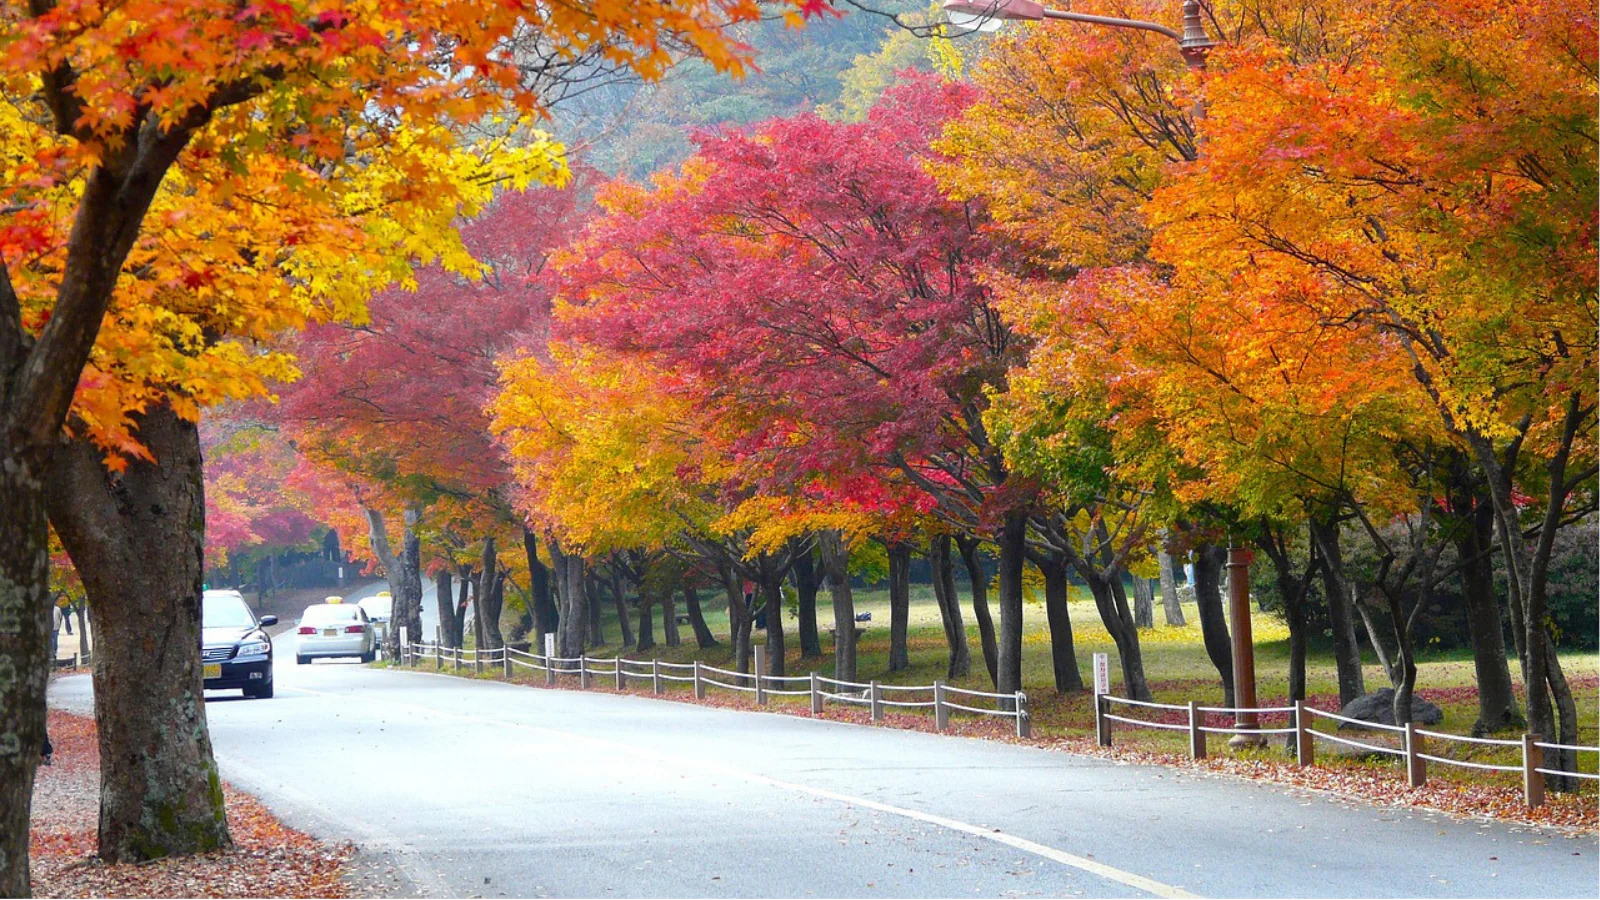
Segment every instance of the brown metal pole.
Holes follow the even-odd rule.
[[[1254,730],[1260,727],[1257,713],[1253,709],[1257,704],[1249,587],[1250,551],[1241,547],[1230,545],[1228,567],[1230,624],[1233,641],[1232,652],[1235,692],[1235,707],[1246,710],[1236,713],[1236,728]],[[1236,734],[1228,743],[1233,747],[1262,746],[1266,741],[1261,734]]]

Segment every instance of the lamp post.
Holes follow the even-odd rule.
[[[950,22],[959,28],[984,32],[996,31],[1007,21],[1037,21],[1049,19],[1147,31],[1163,35],[1177,42],[1180,53],[1192,68],[1204,68],[1206,52],[1216,44],[1207,36],[1202,19],[1199,0],[1186,0],[1183,4],[1183,33],[1154,22],[1086,14],[1048,8],[1031,0],[947,0],[942,5]]]
[[[1206,34],[1199,0],[1183,0],[1181,33],[1158,23],[1086,14],[1048,8],[1031,0],[945,0],[942,7],[953,26],[971,31],[993,32],[1009,21],[1062,20],[1106,27],[1124,28],[1158,33],[1175,41],[1179,52],[1192,69],[1204,69],[1207,53],[1216,44]],[[1235,688],[1235,708],[1254,708],[1256,701],[1253,645],[1249,604],[1249,567],[1252,555],[1244,548],[1230,545],[1228,566],[1229,580],[1229,610],[1232,628],[1232,658]],[[1235,735],[1229,742],[1234,747],[1258,746],[1266,742],[1263,735],[1248,732]],[[1236,727],[1252,730],[1260,728],[1257,715],[1254,711],[1236,713]]]
[[[1250,551],[1230,541],[1228,563],[1229,619],[1232,626],[1232,661],[1235,691],[1234,706],[1240,711],[1235,714],[1236,733],[1229,741],[1229,746],[1236,748],[1263,746],[1266,742],[1265,736],[1255,730],[1260,728],[1258,714],[1254,711],[1257,701],[1249,586],[1249,567],[1253,557]]]

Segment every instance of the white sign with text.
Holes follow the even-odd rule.
[[[1109,694],[1109,666],[1108,655],[1104,653],[1094,653],[1093,658],[1093,668],[1094,686],[1093,691],[1095,695]]]

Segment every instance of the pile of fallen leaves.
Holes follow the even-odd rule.
[[[355,849],[349,845],[328,845],[283,825],[254,798],[225,786],[228,825],[235,844],[232,849],[197,856],[135,864],[106,865],[95,857],[98,810],[99,758],[94,721],[53,710],[49,715],[49,731],[55,751],[54,766],[39,768],[33,800],[30,858],[34,895],[41,897],[348,897],[342,877]]]

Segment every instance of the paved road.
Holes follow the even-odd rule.
[[[1121,765],[1029,748],[631,697],[545,690],[329,662],[297,667],[285,634],[278,638],[277,698],[266,701],[231,700],[219,693],[207,704],[213,737],[225,778],[255,793],[289,823],[321,837],[356,841],[374,869],[398,871],[394,893],[442,896],[1225,896],[1596,896],[1597,841],[1333,801],[1324,797],[1159,768]],[[77,676],[52,685],[53,704],[87,710],[89,681]]]

